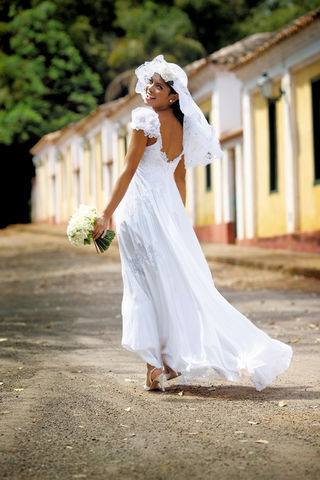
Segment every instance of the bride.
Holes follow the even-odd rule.
[[[110,225],[110,218],[114,213],[122,268],[123,294],[121,309],[122,317],[122,347],[137,353],[147,364],[146,390],[164,390],[164,382],[183,374],[187,376],[206,376],[211,373],[232,381],[239,381],[244,377],[248,377],[259,392],[288,368],[292,357],[292,350],[290,346],[270,337],[231,305],[216,289],[210,270],[185,208],[186,199],[185,170],[200,165],[204,166],[223,155],[214,130],[192,98],[187,87],[187,75],[178,65],[166,62],[161,54],[150,62],[146,62],[136,69],[137,79],[136,92],[141,94],[146,106],[132,110],[132,135],[123,170],[116,182],[107,205],[95,224],[93,238],[104,236]]]

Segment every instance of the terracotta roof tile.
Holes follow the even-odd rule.
[[[206,58],[213,64],[221,64],[226,65],[231,67],[237,63],[241,58],[250,53],[257,50],[260,46],[271,40],[275,34],[274,32],[264,32],[260,33],[256,33],[246,37],[213,53]]]

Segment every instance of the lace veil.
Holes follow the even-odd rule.
[[[183,128],[183,141],[184,159],[186,168],[191,168],[200,165],[204,166],[210,163],[216,158],[220,158],[223,154],[214,128],[209,124],[201,110],[193,99],[187,87],[188,78],[184,70],[176,64],[166,62],[163,55],[159,55],[151,61],[144,63],[135,70],[138,80],[135,90],[145,99],[146,91],[146,86],[153,74],[158,73],[164,80],[170,84],[179,95],[179,100],[180,108],[184,115]]]

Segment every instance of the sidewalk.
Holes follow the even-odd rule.
[[[206,257],[208,262],[219,262],[267,270],[275,270],[294,275],[301,275],[313,278],[320,279],[320,255],[308,253],[282,250],[270,249],[255,247],[248,247],[236,245],[228,245],[208,243],[201,243],[202,249]],[[3,230],[2,233],[6,231],[17,232],[22,230],[31,233],[58,236],[66,237],[66,225],[53,225],[39,224],[12,225]],[[117,237],[113,240],[113,246],[118,246]]]
[[[253,247],[248,247],[236,245],[225,245],[209,243],[200,243],[208,262],[221,262],[225,263],[269,270],[275,270],[294,275],[300,275],[320,279],[320,254],[314,254],[301,252]]]

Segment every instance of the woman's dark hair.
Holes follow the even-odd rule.
[[[180,108],[179,100],[176,100],[171,107],[175,116],[181,124],[183,127],[183,123],[184,115]],[[167,83],[170,89],[170,91],[169,95],[171,94],[175,94],[177,93],[171,85]]]

